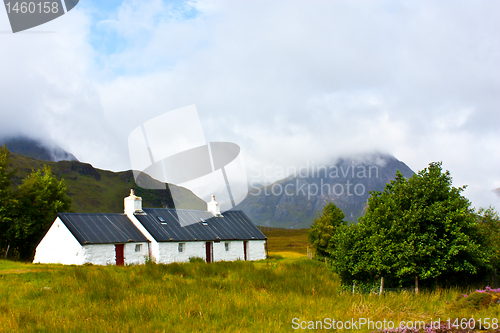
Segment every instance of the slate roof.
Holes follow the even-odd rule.
[[[90,214],[68,213],[58,213],[59,217],[75,237],[82,245],[87,244],[99,244],[137,242],[148,242],[148,240],[136,227],[125,214]]]
[[[136,214],[135,216],[152,236],[159,242],[170,241],[203,241],[226,240],[265,240],[266,236],[260,231],[242,211],[227,211],[222,214],[222,217],[214,217],[212,213],[206,211],[190,210],[161,209],[147,208],[142,210],[147,214]]]

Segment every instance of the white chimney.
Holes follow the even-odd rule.
[[[215,216],[222,216],[220,211],[220,207],[219,203],[215,201],[215,195],[211,195],[211,200],[207,205],[207,210],[213,214]]]
[[[142,198],[134,195],[134,191],[132,188],[129,196],[124,199],[124,210],[125,214],[143,213],[142,208]]]

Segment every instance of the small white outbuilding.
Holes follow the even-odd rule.
[[[60,213],[36,248],[34,263],[56,263],[81,265],[87,263],[102,265],[114,264],[118,265],[131,264],[143,264],[148,258],[158,263],[186,262],[192,257],[199,257],[209,262],[217,261],[258,260],[266,258],[266,238],[242,211],[226,211],[222,215],[213,195],[207,211],[172,209],[142,209],[142,199],[131,192],[130,196],[124,199],[125,214],[98,214]]]

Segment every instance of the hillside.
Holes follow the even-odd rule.
[[[326,203],[333,201],[342,209],[348,220],[355,221],[361,216],[370,191],[381,191],[390,180],[394,179],[397,170],[401,171],[405,177],[411,177],[414,173],[408,166],[391,155],[377,154],[367,155],[340,159],[330,166],[319,169],[318,167],[309,169],[306,174],[293,175],[269,185],[256,189],[251,190],[249,196],[234,209],[242,209],[257,225],[286,228],[308,228]]]
[[[73,161],[77,161],[77,158],[56,145],[49,145],[38,140],[22,136],[15,136],[17,137],[0,138],[0,145],[5,144],[9,151],[21,155],[44,161],[53,161],[55,162],[64,160]]]
[[[132,187],[137,195],[143,197],[143,207],[173,207],[172,192],[180,199],[181,205],[175,208],[206,209],[206,203],[191,192],[185,188],[169,184],[166,190],[148,190],[138,187],[135,183],[132,171],[117,172],[95,169],[92,165],[75,161],[67,161],[53,162],[37,160],[33,158],[11,153],[12,166],[18,170],[13,181],[13,186],[17,186],[31,171],[39,169],[46,165],[50,166],[54,175],[65,180],[67,185],[68,195],[73,199],[72,206],[72,211],[82,213],[123,213],[123,200],[129,193]]]

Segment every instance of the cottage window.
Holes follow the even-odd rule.
[[[141,252],[142,250],[142,244],[136,244],[135,248],[135,252]]]
[[[178,252],[180,252],[180,253],[184,252],[185,248],[185,243],[179,243],[178,246]]]
[[[225,242],[225,251],[229,251],[229,242]]]

